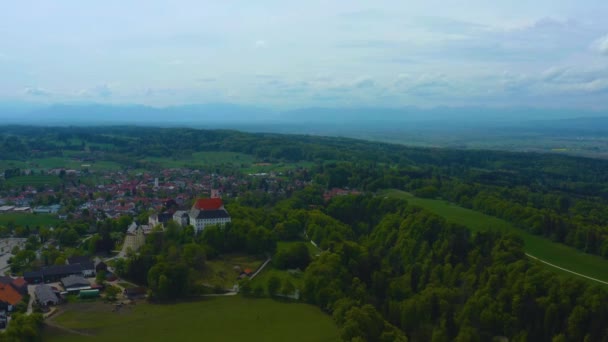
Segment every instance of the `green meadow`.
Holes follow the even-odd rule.
[[[472,210],[441,200],[418,198],[409,193],[398,190],[387,190],[382,195],[406,200],[411,204],[422,207],[443,217],[450,222],[466,226],[473,231],[495,230],[517,234],[525,243],[524,248],[526,252],[538,258],[555,265],[578,273],[604,281],[608,281],[608,261],[600,257],[581,252],[573,248],[530,233],[514,226],[507,221]],[[546,265],[551,269],[564,274],[572,274]]]
[[[71,330],[71,332],[55,327],[46,327],[43,337],[45,341],[178,341],[294,341],[327,342],[339,340],[338,329],[330,316],[322,312],[319,308],[305,304],[286,303],[267,299],[250,299],[237,296],[228,297],[209,297],[200,301],[160,305],[141,302],[133,306],[127,306],[116,312],[112,312],[113,306],[99,302],[68,304],[62,308],[63,312],[50,318],[50,324]]]

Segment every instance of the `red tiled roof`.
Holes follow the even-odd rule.
[[[0,284],[0,301],[5,302],[11,305],[15,305],[21,301],[22,299],[22,295],[17,292],[12,286],[5,284]]]
[[[215,210],[219,209],[223,206],[223,202],[222,199],[218,198],[212,198],[210,199],[198,199],[194,205],[196,209],[203,210]]]
[[[14,279],[12,283],[17,286],[20,287],[26,285],[27,285],[27,283],[23,277],[19,277],[19,278]]]

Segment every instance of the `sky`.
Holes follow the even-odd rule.
[[[0,100],[46,103],[134,103],[156,106],[225,102],[279,108],[350,106],[419,107],[451,106],[524,106],[608,109],[608,0],[522,0],[328,1],[290,1],[114,0],[4,1],[0,11]]]

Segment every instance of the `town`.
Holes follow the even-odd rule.
[[[169,222],[182,227],[191,226],[198,235],[208,226],[223,226],[231,221],[229,213],[222,202],[253,191],[270,196],[285,197],[312,184],[307,170],[298,168],[284,172],[234,173],[226,175],[185,168],[160,169],[156,171],[123,170],[89,171],[84,164],[82,170],[55,168],[46,170],[12,169],[1,173],[6,180],[16,177],[35,180],[35,175],[60,178],[61,183],[12,186],[4,186],[0,192],[0,221],[7,224],[2,227],[0,270],[6,274],[0,280],[0,328],[7,328],[12,311],[43,312],[45,317],[54,314],[56,306],[68,301],[73,297],[84,299],[103,296],[124,305],[147,296],[147,290],[141,286],[119,278],[112,267],[117,259],[123,259],[136,252],[144,245],[147,235],[162,231]],[[112,235],[111,247],[105,250],[93,247],[88,256],[82,255],[82,246],[99,236],[99,227],[107,220],[119,221],[129,226]],[[325,202],[336,196],[360,193],[354,190],[334,188],[324,193]],[[71,224],[79,226],[77,233],[70,237],[55,231]],[[244,266],[235,276],[235,281],[255,274],[254,270]],[[36,256],[24,260],[23,255]]]

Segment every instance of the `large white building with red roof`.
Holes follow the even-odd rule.
[[[209,199],[198,199],[193,206],[189,213],[189,217],[190,225],[192,225],[197,233],[202,232],[207,226],[214,225],[218,225],[222,226],[232,221],[225,207],[221,198],[211,198]]]

